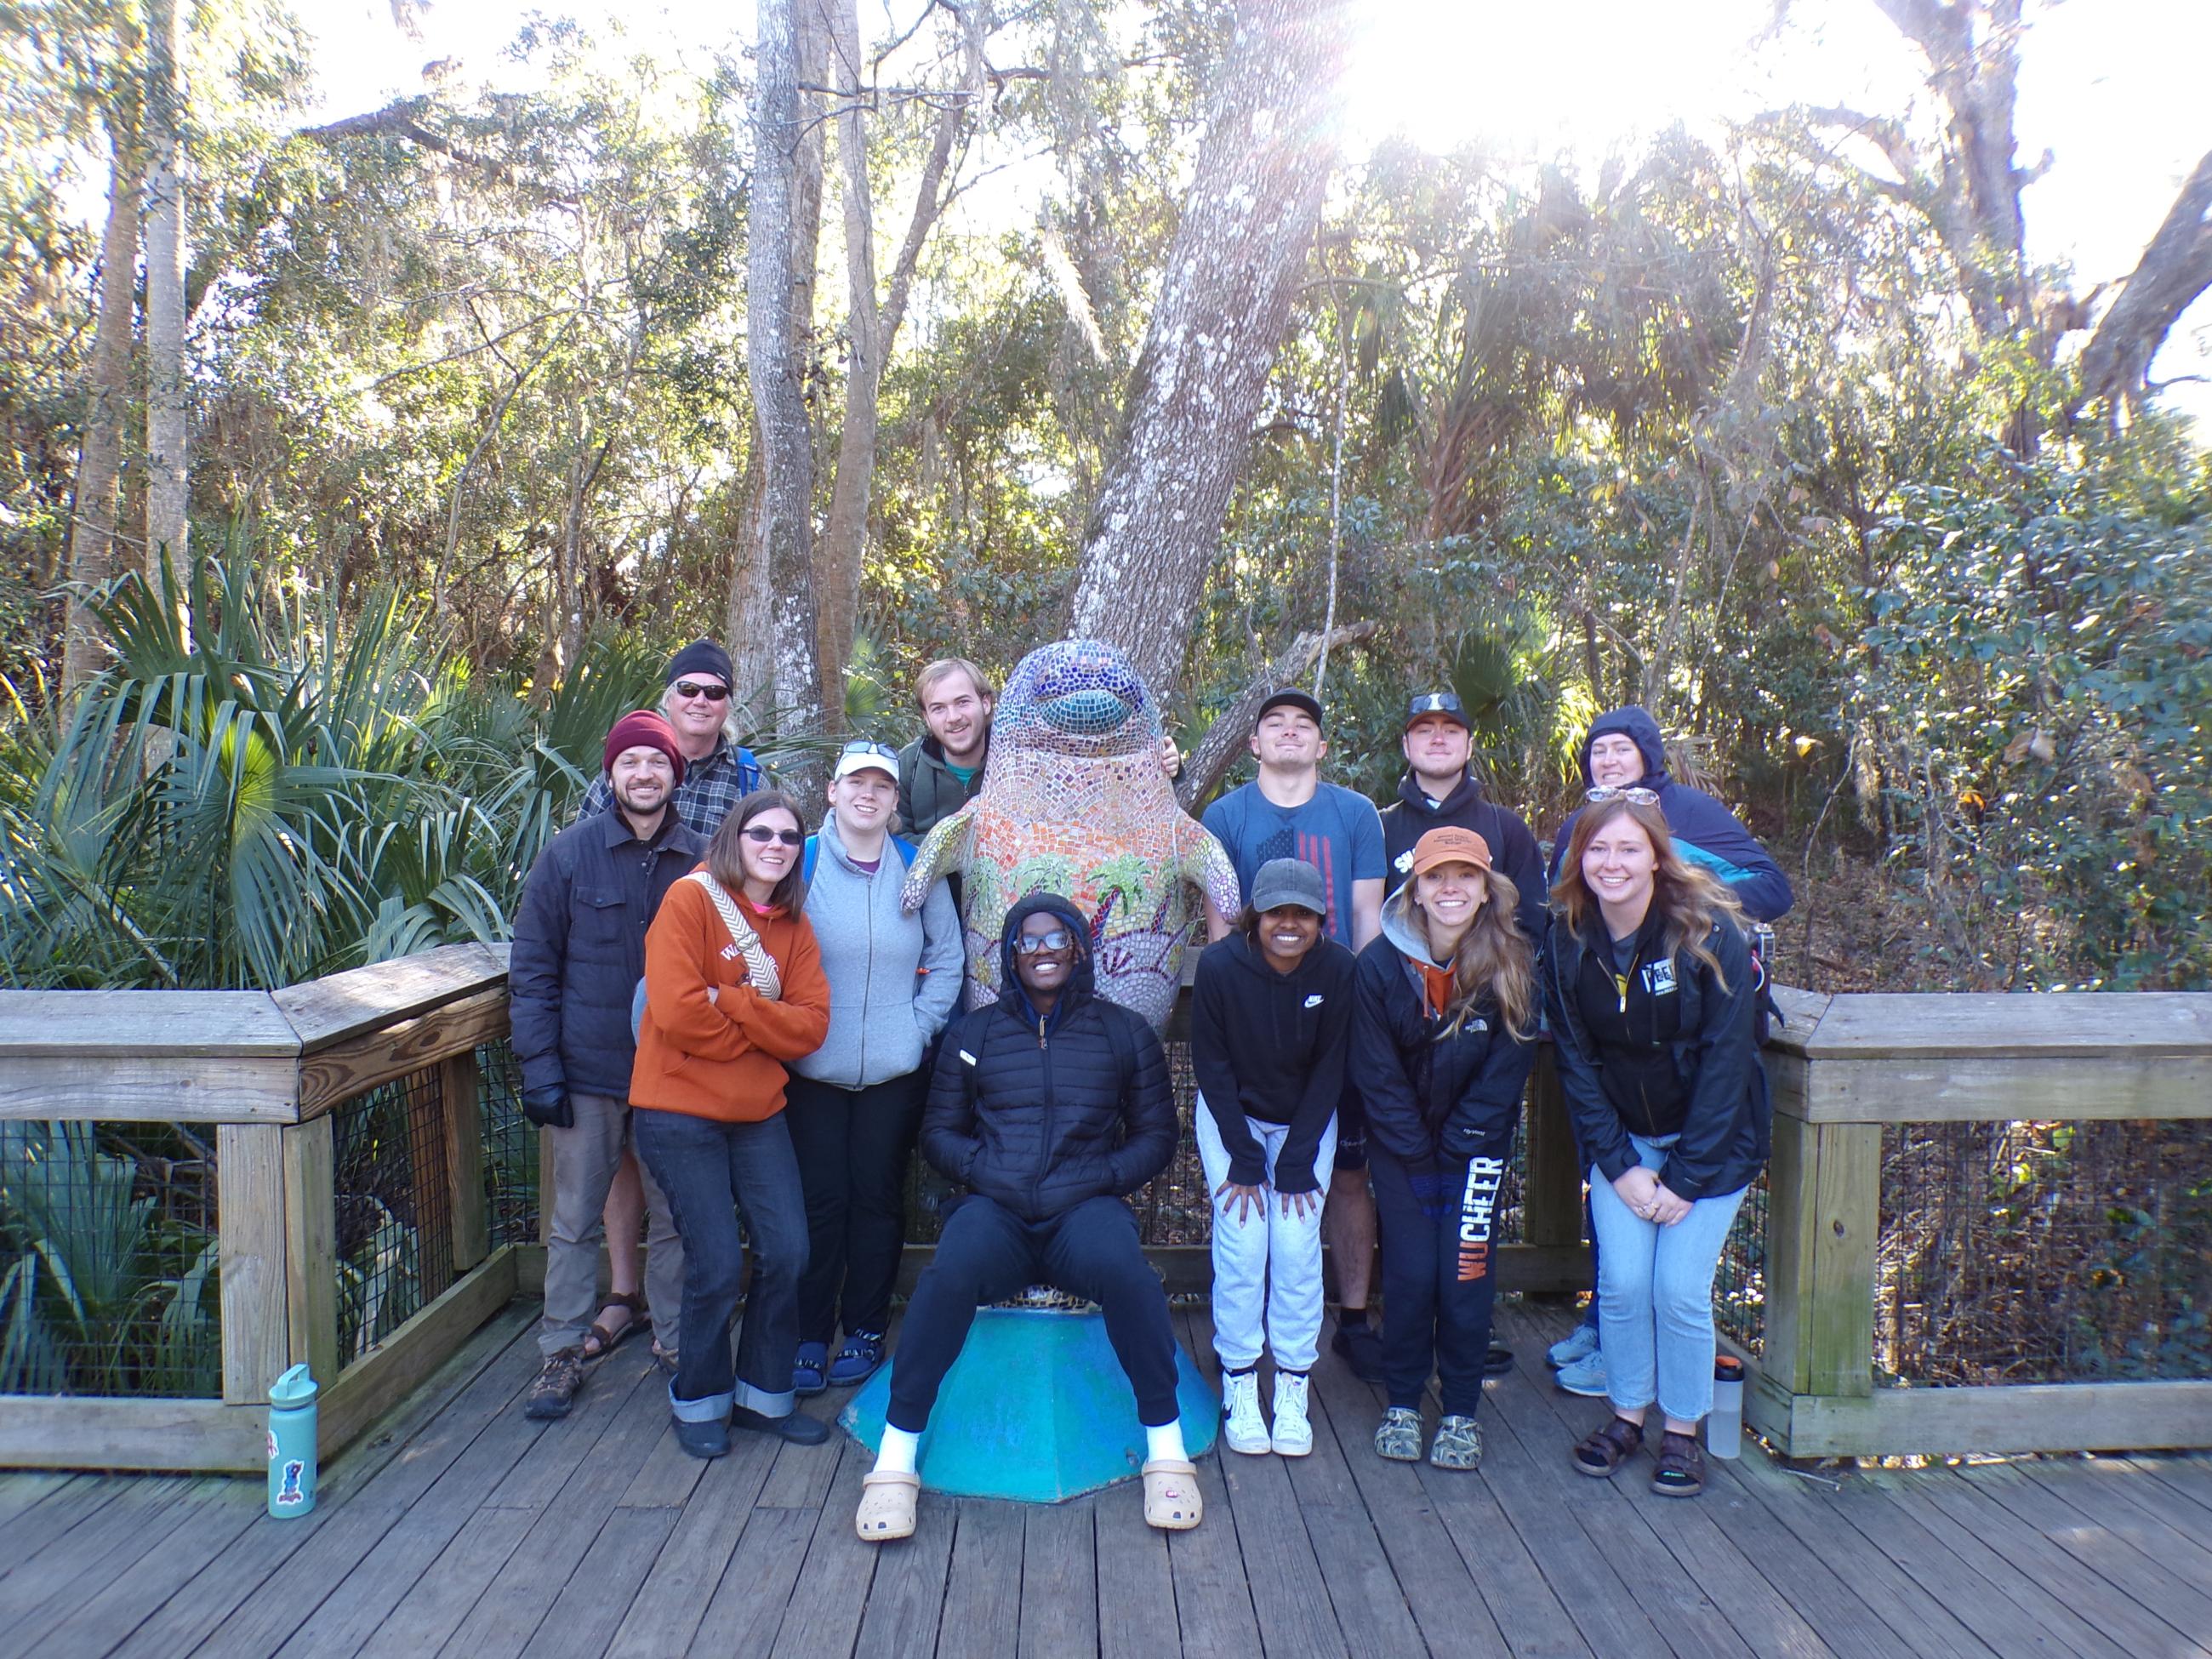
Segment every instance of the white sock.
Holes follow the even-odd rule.
[[[1147,1461],[1188,1461],[1179,1419],[1158,1426],[1146,1425]]]
[[[884,1431],[881,1447],[873,1468],[876,1473],[915,1474],[916,1470],[919,1436],[886,1424]]]

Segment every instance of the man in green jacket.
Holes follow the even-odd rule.
[[[899,812],[903,833],[917,841],[981,792],[987,758],[994,699],[991,683],[980,667],[963,658],[949,658],[930,662],[917,676],[915,697],[928,732],[899,751]]]

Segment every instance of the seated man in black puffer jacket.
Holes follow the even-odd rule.
[[[1167,1165],[1179,1129],[1162,1045],[1142,1018],[1095,994],[1088,927],[1074,907],[1059,895],[1036,894],[1013,906],[1004,924],[1000,1000],[957,1021],[944,1039],[919,1139],[925,1158],[969,1191],[949,1212],[933,1256],[910,1301],[894,1367],[884,1444],[864,1489],[856,1526],[872,1542],[911,1534],[918,1490],[916,1447],[942,1382],[964,1344],[977,1307],[1041,1282],[1097,1302],[1146,1427],[1146,1519],[1176,1530],[1197,1524],[1200,1500],[1180,1433],[1175,1343],[1162,1285],[1142,1254],[1135,1217],[1124,1200]]]

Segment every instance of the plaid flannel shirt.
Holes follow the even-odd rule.
[[[725,737],[707,760],[685,765],[684,781],[675,792],[674,803],[678,817],[685,826],[703,837],[711,838],[741,797],[765,786],[765,774],[750,750],[733,744]],[[612,802],[611,785],[604,773],[590,785],[576,815],[578,820],[605,811]]]

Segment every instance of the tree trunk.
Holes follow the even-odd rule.
[[[812,437],[800,377],[804,368],[802,335],[811,319],[797,304],[802,289],[811,297],[811,276],[794,261],[794,225],[804,204],[796,198],[801,126],[799,6],[811,0],[759,0],[747,281],[747,366],[758,432],[763,475],[755,556],[766,577],[770,612],[771,672],[779,735],[817,734],[823,721],[812,569]]]
[[[980,25],[970,13],[961,15],[969,52],[963,96],[949,101],[935,122],[908,224],[895,261],[888,296],[878,308],[873,240],[873,214],[860,84],[857,0],[837,0],[830,47],[839,105],[838,142],[847,248],[850,349],[845,405],[830,504],[816,561],[821,611],[821,665],[824,704],[834,720],[842,711],[845,677],[856,625],[879,425],[881,377],[901,325],[918,257],[944,206],[943,181],[978,87],[981,64]]]
[[[2208,152],[2182,189],[2121,293],[2099,324],[2080,361],[2082,400],[2102,399],[2114,408],[2142,395],[2152,362],[2177,319],[2212,283],[2212,152]]]
[[[185,95],[178,66],[182,38],[180,0],[150,0],[146,107],[149,167],[145,190],[147,390],[146,563],[149,580],[156,580],[165,555],[180,576],[179,593],[189,592],[187,378],[185,367]]]
[[[1338,142],[1334,96],[1346,54],[1346,0],[1244,0],[1127,404],[1121,442],[1090,520],[1071,615],[1072,631],[1121,645],[1158,696],[1170,696],[1180,680],[1198,606],[1213,566],[1229,499],[1249,452],[1256,415],[1320,210]]]
[[[111,192],[102,249],[98,312],[91,362],[86,424],[77,471],[67,568],[72,586],[68,608],[63,682],[64,696],[72,695],[99,673],[104,663],[98,621],[83,604],[84,597],[115,574],[116,501],[129,389],[128,374],[133,331],[142,171],[131,137],[118,127],[111,127]]]

